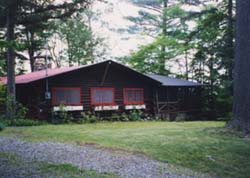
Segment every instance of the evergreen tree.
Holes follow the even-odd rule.
[[[82,18],[82,14],[78,14],[78,15],[65,21],[57,23],[56,32],[63,41],[67,46],[66,51],[60,53],[60,58],[64,58],[68,63],[71,66],[75,64],[80,65],[86,64],[89,62],[94,62],[95,58],[95,55],[101,55],[100,52],[95,49],[102,43],[102,39],[94,36],[94,35],[88,23],[85,22],[83,16]]]
[[[71,2],[65,2],[57,5],[52,2],[54,1],[42,0],[2,0],[0,3],[0,28],[6,27],[6,41],[8,42],[7,57],[7,95],[9,98],[10,102],[7,113],[7,118],[13,118],[15,114],[15,103],[16,105],[15,96],[15,47],[17,44],[15,30],[17,26],[24,26],[28,24],[34,24],[44,23],[50,20],[56,19],[60,19],[65,18],[71,16],[75,12],[85,7],[89,4],[87,0],[75,0]]]

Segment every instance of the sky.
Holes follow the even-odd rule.
[[[108,46],[109,57],[112,58],[128,55],[133,51],[136,51],[140,45],[144,45],[153,41],[152,37],[147,36],[142,33],[132,34],[127,32],[119,33],[119,29],[125,29],[134,24],[125,18],[128,16],[134,16],[134,17],[138,16],[138,13],[142,8],[135,5],[128,0],[107,0],[107,4],[99,1],[95,1],[93,5],[93,11],[101,14],[97,18],[97,20],[93,22],[93,31],[99,36],[105,39],[104,43]],[[186,6],[182,7],[187,10],[194,11],[200,11],[202,7],[192,6]],[[210,4],[213,3],[218,0],[211,0]],[[191,22],[190,27],[195,26]]]
[[[124,17],[131,16],[138,16],[138,10],[142,9],[126,0],[108,0],[108,3],[104,3],[96,1],[93,6],[93,11],[101,13],[101,14],[98,18],[98,20],[93,22],[93,31],[99,36],[104,38],[104,41],[109,48],[110,57],[118,57],[122,56],[127,55],[132,51],[137,49],[139,45],[146,44],[144,43],[149,43],[152,39],[141,34],[131,34],[127,32],[119,33],[120,29],[127,29],[130,25],[134,24]]]

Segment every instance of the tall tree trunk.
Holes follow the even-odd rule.
[[[34,34],[31,30],[29,33],[28,31],[28,36],[30,33],[29,41],[30,39],[30,45],[28,49],[28,51],[30,62],[31,71],[34,72],[35,67],[34,64],[35,66],[34,51],[34,47],[35,49],[34,42]]]
[[[7,29],[7,41],[9,44],[9,46],[7,52],[7,95],[8,99],[7,100],[6,115],[8,119],[14,118],[16,111],[16,100],[15,81],[15,55],[13,45],[14,39],[15,41],[14,32],[14,23],[16,7],[15,3],[10,3],[10,4],[7,10],[7,17],[6,21]]]
[[[93,36],[91,36],[90,47],[90,60],[88,60],[92,63],[94,63],[94,59],[95,61],[94,56],[94,49],[93,40]],[[91,35],[93,31],[92,28],[92,15],[91,11],[88,15],[87,13],[88,23],[88,29],[91,33]],[[92,5],[91,8],[92,10]]]
[[[163,3],[163,9],[162,14],[163,12],[162,28],[162,33],[165,37],[167,34],[167,19],[165,11],[168,5],[168,0],[164,0]]]
[[[233,69],[234,47],[233,42],[234,38],[234,34],[232,33],[234,33],[233,28],[234,28],[233,23],[233,4],[232,0],[228,0],[228,26],[227,37],[228,41],[227,39],[228,49],[228,60],[227,62],[228,66],[227,64],[228,72],[228,80],[231,82],[233,79]]]
[[[165,11],[168,5],[168,0],[163,0],[163,3],[162,16],[163,14],[162,19],[162,36],[165,37],[167,36],[167,19]],[[165,62],[166,58],[165,60],[166,56],[165,54],[166,50],[166,45],[164,44],[162,44],[161,49],[160,65],[159,65],[160,67],[159,72],[162,73],[160,72],[165,71]]]
[[[249,48],[250,44],[250,10],[249,12],[250,6],[250,0],[237,0],[236,3],[236,41],[235,58],[234,81],[234,85],[233,108],[233,117],[231,121],[226,125],[230,128],[239,129],[245,134],[243,135],[250,134],[250,76],[250,52]]]
[[[214,87],[214,80],[215,82],[214,75],[214,58],[210,58],[209,61],[209,72],[210,74],[209,78],[210,82],[209,81],[210,85],[210,97],[209,108],[210,106],[211,114],[212,118],[215,118],[216,117],[215,112],[215,102]]]
[[[227,53],[225,64],[226,64],[227,74],[227,81],[228,85],[227,90],[228,94],[232,96],[233,94],[233,72],[234,54],[234,31],[233,14],[233,2],[232,0],[228,0],[228,7],[227,20],[228,26],[227,24],[226,41],[226,55]]]
[[[189,71],[188,62],[188,52],[186,48],[185,53],[185,79],[188,80],[189,78],[189,74],[188,76]]]

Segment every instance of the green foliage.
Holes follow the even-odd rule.
[[[129,121],[137,121],[142,120],[142,111],[140,110],[132,110],[129,114]]]
[[[65,110],[64,105],[60,105],[59,107],[59,111],[54,111],[52,112],[52,116],[51,123],[56,124],[60,124],[71,123],[74,119],[72,115],[73,114],[71,114],[67,111]]]
[[[168,59],[171,59],[175,57],[180,54],[183,50],[182,45],[178,43],[178,42],[175,38],[169,37],[159,36],[155,41],[147,45],[143,46],[141,46],[137,52],[131,53],[130,57],[126,57],[122,60],[125,62],[128,62],[132,67],[143,73],[154,73],[167,75],[171,72],[166,68],[166,63]],[[166,52],[162,52],[162,46],[167,46],[167,48]]]
[[[120,115],[120,120],[123,121],[129,121],[129,119],[128,115],[124,112]]]
[[[24,106],[23,105],[22,103],[16,102],[15,106],[16,110],[16,113],[14,118],[10,118],[13,119],[25,119],[27,114],[28,109]],[[10,110],[12,104],[11,100],[12,101],[11,97],[13,96],[8,96],[5,101],[5,104],[4,102],[7,111]]]
[[[11,98],[9,97],[6,98],[6,86],[2,85],[0,85],[0,110],[3,112],[5,112],[5,109],[10,109],[11,105]],[[24,119],[26,118],[28,109],[24,106],[23,105],[22,103],[18,102],[16,102],[16,113],[14,118],[11,119]],[[5,118],[5,116],[2,112],[3,116],[1,117]]]
[[[211,112],[210,117],[216,118],[217,117],[224,117],[231,111],[232,99],[232,77],[230,80],[230,66],[233,62],[233,43],[231,48],[228,43],[228,25],[228,21],[227,10],[223,2],[219,7],[208,6],[203,10],[207,12],[203,14],[196,19],[197,23],[197,26],[192,34],[193,41],[196,51],[196,52],[190,66],[190,70],[193,71],[193,79],[194,79],[202,83],[206,83],[210,85],[205,92],[209,94],[207,97],[208,99],[204,101],[205,110]],[[233,31],[235,29],[230,29]]]
[[[160,6],[163,0],[130,0],[131,2],[136,4],[139,5],[149,5],[156,6]]]
[[[112,122],[117,121],[129,121],[129,114],[125,112],[121,113],[113,113],[110,119],[110,121],[114,121]]]
[[[108,173],[99,173],[93,170],[84,170],[80,169],[77,167],[70,164],[53,164],[43,163],[39,168],[39,173],[42,173],[43,176],[41,177],[54,177],[73,178],[113,178],[117,178],[114,174]],[[49,175],[51,176],[48,176]]]
[[[41,54],[44,49],[49,37],[51,36],[51,23],[60,20],[64,21],[66,19],[70,17],[77,12],[81,12],[87,8],[88,0],[71,0],[66,2],[56,3],[52,0],[24,0],[20,1],[16,0],[2,0],[0,3],[0,40],[0,59],[6,58],[6,49],[10,47],[14,48],[15,52],[15,58],[18,59],[17,65],[22,64],[24,60],[29,60],[33,72],[34,68],[34,64],[37,58],[45,58]],[[10,8],[12,18],[14,23],[13,26],[14,36],[7,42],[5,34],[7,25],[7,13]],[[0,74],[5,72],[5,69],[2,69],[3,62],[1,60],[0,65]],[[17,73],[23,73],[23,66],[21,65],[18,69]],[[27,52],[28,56],[22,54],[23,52]],[[4,50],[1,48],[4,47]]]
[[[143,112],[140,110],[132,110],[132,111],[120,113],[113,113],[111,117],[110,116],[110,121],[139,121],[143,120]]]
[[[6,86],[4,85],[0,85],[0,109],[3,109],[5,105],[6,97]]]
[[[24,119],[26,117],[28,109],[21,104],[22,103],[17,102],[16,105],[16,116],[15,114],[16,119]]]
[[[71,65],[76,64],[81,65],[86,64],[89,62],[93,62],[94,60],[94,55],[102,55],[102,52],[98,51],[96,48],[102,43],[102,39],[100,38],[95,37],[90,28],[83,19],[82,14],[78,14],[70,19],[60,22],[57,23],[55,27],[55,31],[60,37],[67,45],[67,50],[63,51],[61,51],[60,56],[59,58],[63,58]],[[96,54],[96,53],[100,53],[101,54]]]
[[[128,17],[128,19],[136,24],[140,31],[142,27],[146,35],[153,37],[154,41],[149,44],[140,46],[138,51],[134,51],[128,56],[121,59],[125,63],[130,65],[139,71],[145,73],[154,73],[166,75],[170,74],[180,78],[190,79],[209,85],[205,88],[203,100],[203,113],[207,113],[207,118],[212,119],[219,117],[226,117],[231,110],[232,103],[233,83],[232,77],[234,53],[234,25],[229,25],[234,23],[234,16],[229,18],[228,11],[228,1],[221,1],[216,7],[212,5],[203,5],[200,12],[185,11],[182,5],[188,1],[182,1],[172,4],[168,3],[168,7],[163,8],[163,5],[155,11],[155,6],[149,3],[144,4],[139,1],[134,1],[148,10],[140,12],[138,17]],[[194,5],[200,4],[195,2]]]
[[[138,24],[143,23],[156,24],[151,27],[156,32],[155,37],[153,42],[147,45],[140,46],[139,50],[132,53],[128,56],[122,59],[125,63],[129,63],[132,67],[142,72],[147,73],[154,73],[167,75],[171,73],[170,69],[167,64],[170,60],[182,54],[191,48],[191,43],[189,46],[188,40],[188,36],[189,32],[188,27],[185,20],[188,16],[188,12],[184,11],[178,4],[161,9],[161,14],[157,15],[153,15],[149,13],[141,13],[139,17],[129,17],[128,19]],[[147,30],[149,28],[146,26]]]
[[[0,131],[2,131],[6,126],[6,124],[2,122],[1,121],[0,119]]]
[[[82,112],[81,115],[81,117],[79,121],[81,123],[96,123],[98,119],[95,115],[96,114],[94,114],[90,112]]]
[[[17,126],[15,127],[22,126],[38,126],[48,124],[44,121],[33,120],[27,119],[2,119],[1,118],[0,123],[2,123],[6,126]]]
[[[112,113],[111,120],[112,121],[120,121],[121,120],[121,116],[117,113]]]

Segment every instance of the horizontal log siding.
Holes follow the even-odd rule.
[[[147,79],[128,70],[123,69],[111,64],[109,68],[105,79],[103,85],[101,85],[106,65],[102,64],[91,68],[83,69],[59,75],[49,79],[49,88],[51,92],[52,87],[80,87],[81,89],[82,104],[85,110],[90,110],[93,108],[90,104],[90,87],[100,87],[115,88],[115,104],[120,106],[120,109],[124,107],[123,98],[123,88],[144,88],[144,101],[147,107],[146,111],[150,113],[153,112],[153,88],[155,87],[155,83]],[[23,101],[24,100],[29,105],[35,105],[31,104],[35,99],[37,104],[43,100],[44,100],[45,86],[45,80],[35,82],[31,85],[26,85],[26,87],[19,87],[16,89],[20,91],[19,99]]]

